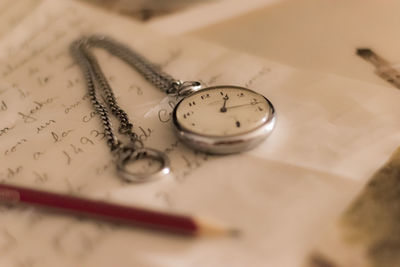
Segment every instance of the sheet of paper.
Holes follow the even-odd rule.
[[[21,21],[26,17],[40,4],[42,0],[2,0],[0,4],[0,38],[1,38]]]
[[[240,239],[210,238],[188,239],[104,223],[83,218],[75,218],[29,208],[1,206],[0,237],[0,265],[9,266],[198,266],[297,266],[311,249],[329,222],[334,220],[367,179],[399,144],[399,95],[397,91],[330,75],[296,70],[286,66],[230,51],[198,40],[165,37],[130,21],[114,17],[72,1],[50,1],[45,2],[0,43],[1,58],[0,74],[4,82],[0,88],[0,160],[0,179],[2,183],[18,184],[48,190],[173,211],[212,217],[237,226],[243,233]],[[68,53],[69,43],[82,34],[104,33],[130,45],[175,77],[185,80],[200,80],[207,84],[232,84],[250,87],[268,97],[275,105],[278,116],[277,126],[270,138],[255,150],[241,154],[222,157],[205,155],[188,149],[173,136],[170,115],[174,103],[127,66],[102,51],[96,53],[121,106],[135,123],[135,129],[147,146],[165,151],[171,159],[173,170],[172,175],[162,180],[140,185],[126,183],[116,176],[109,151],[102,137],[102,128],[88,100],[81,74]]]
[[[337,1],[323,0],[288,0],[258,10],[211,26],[188,32],[189,35],[234,49],[287,64],[296,67],[332,73],[371,83],[386,86],[391,86],[375,74],[373,67],[362,60],[356,55],[356,49],[362,47],[369,47],[373,49],[391,63],[400,62],[400,50],[395,39],[398,34],[398,15],[400,8],[400,2],[396,0],[386,0],[384,4],[375,0],[353,1],[341,0]]]

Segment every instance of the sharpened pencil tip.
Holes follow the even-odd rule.
[[[198,232],[199,235],[206,236],[223,236],[238,237],[241,235],[241,231],[235,228],[227,227],[226,224],[207,218],[201,217],[197,217],[193,219],[195,220],[194,221],[197,226]]]

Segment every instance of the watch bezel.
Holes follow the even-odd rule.
[[[177,137],[189,146],[200,151],[213,154],[226,154],[237,153],[252,149],[268,137],[274,128],[276,121],[276,114],[275,109],[270,100],[264,96],[250,89],[241,86],[225,85],[215,86],[207,87],[187,96],[190,97],[208,90],[214,90],[220,88],[234,88],[249,91],[263,97],[269,105],[269,116],[263,124],[254,129],[247,132],[233,135],[223,136],[208,135],[197,133],[182,126],[179,122],[176,114],[179,107],[182,102],[186,97],[179,101],[174,108],[172,115],[172,120],[174,125],[174,129]]]

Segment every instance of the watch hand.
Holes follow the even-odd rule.
[[[227,94],[223,97],[224,102],[222,108],[221,106],[220,112],[226,112],[227,111],[226,104],[226,103],[229,98]]]
[[[225,110],[239,107],[251,105],[255,105],[260,103],[262,102],[250,102],[252,103],[243,104],[239,105],[231,106],[224,108],[227,109]]]

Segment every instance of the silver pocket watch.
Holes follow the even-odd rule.
[[[270,101],[262,95],[243,87],[227,85],[209,87],[193,92],[182,99],[175,107],[172,114],[175,132],[180,139],[189,146],[196,150],[214,154],[227,154],[240,152],[254,148],[270,134],[274,127],[276,118],[274,108]]]
[[[216,154],[228,154],[242,152],[253,148],[263,141],[272,131],[276,122],[275,110],[272,104],[266,97],[247,88],[229,85],[222,85],[203,88],[200,82],[184,82],[175,79],[150,62],[141,55],[130,48],[110,38],[102,36],[91,36],[78,39],[71,44],[71,53],[83,73],[93,107],[101,118],[107,142],[115,158],[118,174],[124,179],[134,182],[143,182],[162,177],[170,172],[168,157],[161,151],[145,147],[133,130],[133,126],[124,110],[119,107],[113,92],[104,75],[95,56],[89,49],[93,47],[103,48],[113,55],[120,58],[140,73],[143,77],[162,91],[169,95],[180,98],[172,113],[172,119],[177,137],[193,149],[207,153]],[[160,162],[160,169],[145,173],[128,171],[127,164],[144,158],[148,158]],[[127,144],[123,144],[117,137],[111,126],[109,111],[119,120],[118,134],[127,136],[131,141]],[[103,92],[105,105],[99,100],[98,92]]]

